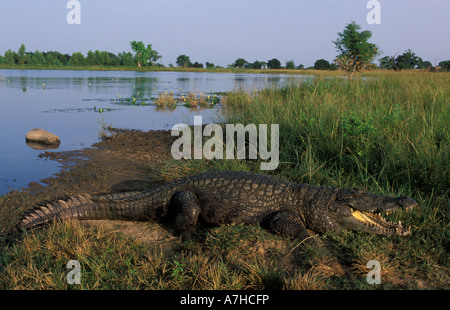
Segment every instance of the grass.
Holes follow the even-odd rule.
[[[143,243],[102,228],[86,227],[75,221],[55,223],[41,229],[25,233],[18,242],[9,238],[0,238],[0,288],[7,289],[281,289],[449,289],[450,278],[449,171],[449,121],[450,75],[443,73],[404,72],[397,74],[373,72],[365,80],[327,79],[320,77],[302,84],[247,93],[240,91],[229,93],[223,103],[227,123],[280,124],[280,164],[278,170],[269,173],[297,182],[344,187],[360,187],[379,194],[394,196],[412,196],[421,207],[410,212],[396,212],[388,215],[386,219],[411,227],[412,235],[407,237],[370,235],[350,231],[325,233],[322,237],[327,246],[321,248],[311,247],[267,232],[256,226],[234,225],[205,228],[203,242],[186,242],[177,238],[159,243]],[[258,171],[259,164],[255,161],[237,160],[199,160],[183,162],[168,162],[161,171],[160,177],[166,181],[203,171],[214,169]],[[65,264],[72,259],[80,260],[82,268],[81,284],[70,286],[65,279],[69,271]],[[367,262],[375,259],[381,263],[381,285],[370,285],[366,282]]]

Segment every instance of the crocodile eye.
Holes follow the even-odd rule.
[[[337,194],[336,199],[338,201],[342,201],[349,202],[349,200],[360,197],[365,191],[361,189],[355,188],[347,188],[343,189]]]

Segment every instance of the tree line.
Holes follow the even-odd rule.
[[[373,62],[376,57],[382,53],[375,44],[368,42],[372,35],[370,31],[358,31],[362,28],[354,22],[348,24],[342,33],[338,33],[338,39],[334,43],[339,54],[333,62],[322,59],[318,59],[312,67],[305,68],[304,64],[296,65],[293,60],[286,61],[284,67],[278,58],[273,58],[267,61],[257,61],[250,62],[241,57],[237,59],[227,68],[258,69],[287,69],[346,70],[350,77],[355,73],[376,68],[394,70],[398,71],[404,69],[419,69],[432,67],[431,61],[424,61],[409,49],[400,55],[386,56],[380,59],[377,67]],[[149,44],[145,45],[142,41],[131,41],[130,46],[133,52],[120,51],[117,55],[107,51],[89,50],[86,56],[79,52],[75,52],[71,55],[53,51],[41,52],[37,50],[33,52],[27,52],[24,43],[20,46],[17,52],[10,49],[0,56],[0,64],[13,65],[58,66],[83,66],[132,67],[165,67],[162,63],[157,62],[163,57]],[[177,57],[175,66],[187,68],[204,68],[203,64],[196,61],[192,62],[189,56],[184,54]],[[439,62],[440,67],[450,71],[450,60]],[[204,66],[208,69],[221,67],[207,61]],[[172,63],[168,67],[175,67]]]
[[[24,44],[22,44],[17,52],[13,51],[10,49],[5,52],[3,56],[0,55],[0,64],[15,65],[23,65],[52,66],[137,66],[137,60],[131,52],[123,52],[116,55],[113,53],[106,51],[91,51],[90,49],[85,57],[81,52],[75,52],[71,55],[53,51],[42,52],[37,50],[33,52],[27,52]]]

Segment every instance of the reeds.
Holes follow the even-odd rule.
[[[375,74],[356,80],[319,78],[297,85],[292,85],[281,88],[266,89],[254,94],[236,92],[228,95],[226,109],[229,123],[237,122],[259,124],[280,124],[280,172],[297,180],[339,186],[360,186],[380,192],[385,191],[394,192],[447,193],[450,186],[448,174],[449,170],[448,155],[450,151],[449,136],[449,118],[450,76],[446,74],[419,73],[393,74]]]

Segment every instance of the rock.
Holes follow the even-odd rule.
[[[59,145],[60,143],[60,138],[57,136],[45,130],[41,129],[31,129],[26,135],[26,142],[31,143],[29,142],[37,143],[45,145]]]

